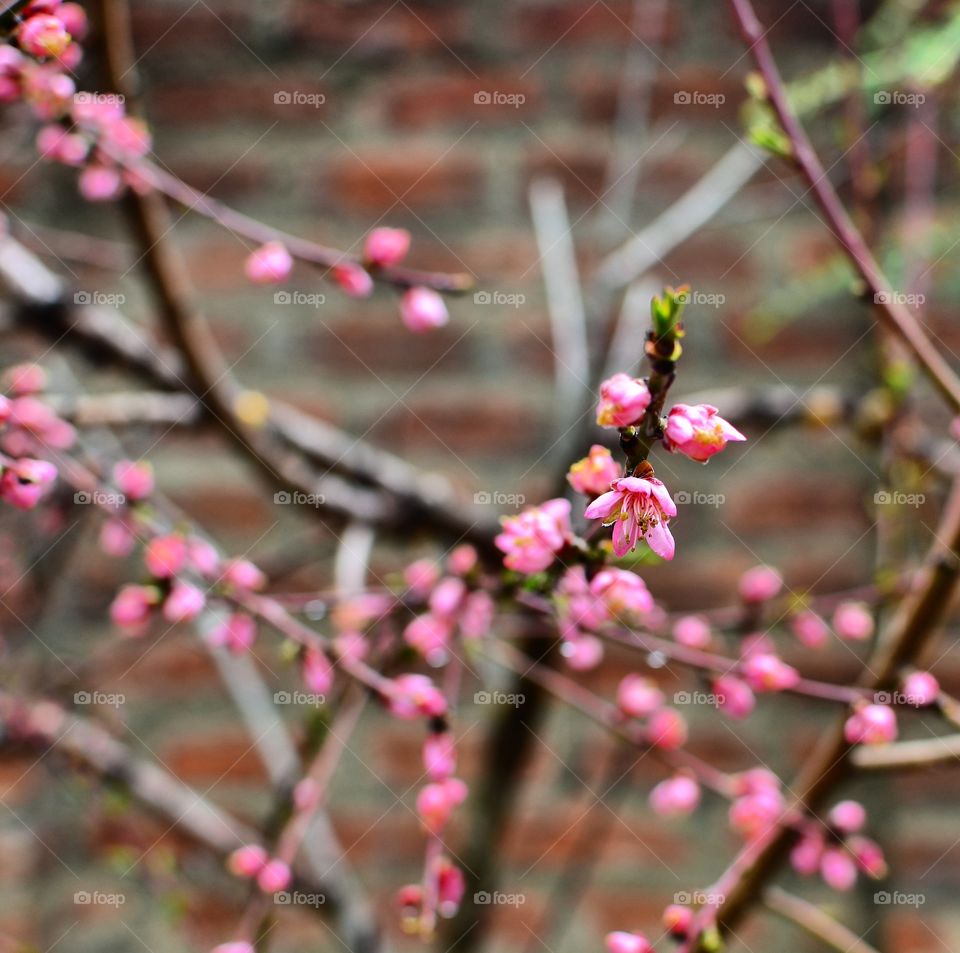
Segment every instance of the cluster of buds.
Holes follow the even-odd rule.
[[[664,695],[651,679],[635,674],[629,674],[620,681],[616,698],[618,709],[625,718],[644,721],[643,736],[648,744],[666,751],[676,750],[686,743],[688,732],[686,720],[676,709],[666,706]]]
[[[58,416],[40,397],[46,385],[46,377],[42,369],[34,364],[12,366],[4,373],[2,381],[4,393],[0,397],[0,499],[20,509],[34,509],[57,478],[56,465],[38,456],[69,448],[75,440],[74,428]]]
[[[242,846],[229,855],[226,868],[235,876],[246,879],[255,879],[258,887],[264,893],[270,895],[286,890],[292,881],[292,873],[288,864],[277,858],[271,858],[262,846],[254,844]]]

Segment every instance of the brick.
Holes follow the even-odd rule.
[[[522,198],[525,202],[526,188],[530,180],[539,176],[548,176],[562,182],[567,199],[570,204],[593,206],[599,203],[602,199],[606,183],[606,173],[609,157],[608,151],[604,144],[578,145],[548,142],[543,145],[537,143],[527,161],[527,179]]]
[[[264,772],[256,751],[247,735],[241,732],[227,731],[213,731],[208,728],[203,732],[178,740],[167,741],[157,749],[160,760],[178,777],[192,785],[204,782],[208,784],[235,781],[254,781],[261,784],[265,779]]]
[[[336,96],[328,85],[308,75],[285,76],[258,79],[245,82],[229,76],[209,81],[197,81],[189,84],[159,83],[152,87],[149,100],[151,117],[156,121],[186,125],[190,123],[216,124],[227,122],[235,124],[241,121],[251,121],[305,124],[316,121],[316,132],[319,136],[324,131],[319,122],[332,120],[335,112]],[[261,125],[250,136],[244,147],[255,141],[266,127]]]
[[[634,19],[633,4],[627,0],[611,0],[589,3],[571,2],[551,2],[517,5],[513,11],[520,38],[535,49],[540,46],[579,47],[591,43],[602,43],[606,46],[612,43],[630,44],[638,40],[649,43],[667,41],[675,35],[680,21],[676,13],[669,11],[658,26],[652,18],[641,17]]]

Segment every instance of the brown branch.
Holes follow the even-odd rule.
[[[933,767],[939,765],[960,764],[960,734],[952,734],[947,736],[918,740],[900,742],[876,747],[863,747],[854,751],[851,757],[852,763],[859,768],[873,770],[895,770]]]

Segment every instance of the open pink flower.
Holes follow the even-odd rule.
[[[637,423],[643,417],[651,400],[651,394],[645,381],[633,378],[624,373],[617,373],[600,385],[600,399],[597,410],[597,422],[600,426],[622,428]]]
[[[668,521],[677,514],[677,509],[664,484],[656,478],[626,477],[614,481],[611,490],[601,496],[588,506],[584,515],[591,519],[602,519],[605,525],[613,524],[613,547],[617,556],[622,556],[634,549],[642,537],[659,557],[669,560],[673,558],[675,550],[674,540],[667,525]]]
[[[543,571],[553,562],[555,556],[563,547],[570,533],[570,502],[561,498],[546,501],[540,506],[527,508],[520,515],[503,518],[503,531],[495,539],[496,546],[505,553],[504,564],[509,568],[525,574],[530,574]]]
[[[590,496],[602,494],[610,488],[611,483],[621,476],[621,467],[613,458],[610,450],[596,443],[591,448],[588,456],[572,464],[567,475],[567,480],[575,491]]]
[[[669,452],[679,452],[698,462],[706,463],[710,457],[724,449],[728,441],[743,441],[747,438],[719,415],[717,408],[706,404],[692,405],[678,404],[670,410],[664,436],[664,443]]]

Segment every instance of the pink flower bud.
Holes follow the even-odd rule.
[[[617,703],[621,711],[630,717],[639,718],[647,717],[662,707],[665,701],[663,693],[649,678],[635,674],[629,674],[620,681],[617,693]]]
[[[416,333],[422,333],[447,324],[449,317],[447,309],[443,299],[436,291],[425,287],[414,287],[409,289],[402,295],[400,307],[402,320],[408,329]]]
[[[708,621],[701,616],[693,615],[688,615],[680,618],[675,622],[672,630],[673,638],[680,644],[692,648],[704,648],[709,645],[711,638],[711,631]]]
[[[746,771],[737,776],[737,787],[740,794],[749,794],[770,793],[779,794],[781,789],[781,782],[775,773],[766,768],[755,768]]]
[[[561,653],[565,659],[568,666],[575,671],[588,671],[597,667],[602,660],[604,652],[603,643],[595,637],[581,633],[569,634],[561,648]]]
[[[661,782],[654,787],[650,793],[649,802],[653,811],[659,815],[667,817],[685,815],[691,813],[698,805],[700,798],[700,787],[694,779],[686,775],[678,775]]]
[[[154,490],[154,479],[152,466],[146,461],[137,461],[124,460],[118,462],[113,469],[113,478],[118,488],[128,500],[137,501],[147,498]]]
[[[14,461],[5,468],[0,479],[0,498],[17,508],[26,510],[34,508],[58,476],[56,467],[47,461],[28,458],[22,458]]]
[[[262,892],[270,894],[285,890],[290,884],[292,880],[292,874],[288,865],[279,859],[272,859],[266,863],[257,875],[257,883]]]
[[[849,837],[847,844],[848,849],[852,852],[859,867],[865,874],[873,879],[881,879],[887,875],[888,869],[881,848],[876,842],[868,838],[860,836]]]
[[[311,692],[324,696],[328,694],[332,688],[334,677],[334,668],[328,656],[318,648],[311,647],[304,652],[302,671],[304,682]]]
[[[638,423],[646,412],[651,400],[651,394],[645,381],[633,378],[625,373],[617,373],[602,383],[600,387],[600,399],[597,409],[596,423],[602,427],[621,428]]]
[[[428,776],[435,781],[443,781],[452,775],[456,766],[456,751],[452,735],[448,731],[435,734],[431,734],[426,740],[423,747],[423,763]]]
[[[247,614],[238,612],[230,615],[213,629],[209,636],[210,644],[227,647],[236,654],[241,654],[251,648],[256,638],[256,624],[254,619]]]
[[[858,641],[867,640],[874,632],[874,619],[869,609],[863,602],[848,602],[837,606],[833,616],[833,627],[840,637],[849,640]]]
[[[88,20],[85,10],[79,3],[71,2],[55,4],[53,13],[61,22],[73,40],[83,41],[88,30]]]
[[[795,614],[790,623],[794,636],[805,646],[812,649],[821,648],[826,642],[829,635],[829,629],[823,619],[813,611],[807,610]]]
[[[746,440],[745,436],[719,415],[717,408],[706,404],[694,405],[678,404],[670,410],[664,434],[664,443],[668,451],[682,453],[694,461],[705,463],[714,455],[724,449],[728,442]]]
[[[753,712],[756,702],[753,691],[747,683],[731,675],[723,675],[714,682],[713,688],[718,709],[733,719],[740,720],[746,718]]]
[[[147,545],[144,555],[145,565],[152,576],[159,579],[170,578],[179,573],[185,566],[188,554],[187,543],[183,536],[175,533],[153,538]]]
[[[255,953],[254,945],[246,941],[230,941],[216,946],[210,953]]]
[[[136,547],[136,537],[126,520],[118,518],[112,518],[104,521],[99,534],[99,543],[101,551],[106,555],[116,558],[120,558],[130,555]]]
[[[857,878],[857,866],[853,857],[844,847],[829,847],[823,851],[820,867],[821,875],[825,883],[833,889],[840,891],[847,891],[853,887]]]
[[[269,241],[250,254],[245,261],[244,269],[247,277],[250,281],[259,284],[278,283],[284,281],[290,274],[293,268],[293,260],[287,248],[280,241]]]
[[[816,873],[820,868],[823,849],[823,842],[819,837],[804,836],[792,849],[790,855],[790,863],[794,870],[803,876],[810,876]]]
[[[432,717],[445,715],[447,709],[446,700],[441,692],[428,677],[417,674],[407,674],[394,677],[388,700],[389,710],[397,717],[407,720],[423,716]]]
[[[122,193],[123,183],[120,173],[115,167],[93,164],[86,166],[80,173],[77,184],[81,196],[89,202],[110,201]]]
[[[462,579],[455,577],[447,577],[438,583],[430,597],[428,605],[433,614],[443,617],[449,617],[454,615],[460,607],[466,594],[466,586]]]
[[[606,934],[605,945],[607,953],[653,953],[653,948],[647,939],[641,934],[617,931]]]
[[[189,563],[196,572],[209,579],[216,580],[220,571],[220,557],[213,545],[200,537],[192,536],[187,542]]]
[[[505,554],[504,563],[507,568],[525,574],[541,572],[551,565],[556,555],[565,545],[571,533],[570,520],[571,503],[565,499],[557,498],[535,507],[529,507],[516,516],[504,517],[502,521],[503,530],[495,539],[495,545]]]
[[[163,606],[163,616],[169,623],[176,623],[188,621],[197,617],[203,609],[206,601],[204,593],[195,586],[178,580],[173,586]]]
[[[857,709],[846,721],[844,731],[846,740],[851,744],[882,744],[894,741],[898,733],[895,713],[889,706],[880,704],[870,704]]]
[[[460,544],[451,551],[447,560],[448,571],[454,575],[461,576],[466,576],[476,567],[478,560],[477,550],[471,544]]]
[[[381,227],[372,230],[366,238],[363,257],[365,262],[371,266],[388,267],[396,264],[403,260],[409,250],[411,239],[410,233],[404,229]]]
[[[467,787],[460,779],[448,778],[443,781],[428,784],[419,792],[416,802],[417,810],[427,830],[434,834],[438,833],[445,827],[454,808],[463,802],[467,795]]]
[[[930,672],[916,671],[908,675],[904,681],[903,692],[906,697],[907,703],[916,707],[924,707],[934,704],[938,699],[940,692],[940,687],[938,681]]]
[[[800,676],[796,669],[785,663],[775,655],[763,653],[756,653],[748,656],[741,664],[741,670],[746,681],[755,692],[779,692],[793,687],[798,683]]]
[[[404,581],[411,595],[417,598],[425,598],[441,576],[439,567],[433,560],[424,558],[411,563],[404,571]]]
[[[236,876],[244,878],[253,878],[263,869],[268,860],[267,852],[262,846],[254,844],[242,846],[231,853],[227,859],[227,869]]]
[[[4,389],[15,397],[31,396],[44,391],[47,385],[47,375],[45,370],[38,365],[30,363],[23,363],[8,368],[4,371],[2,379]]]
[[[779,572],[771,567],[762,565],[753,568],[744,573],[739,582],[739,592],[742,599],[749,603],[757,603],[767,601],[777,596],[781,591],[783,584],[783,580]]]
[[[852,800],[846,800],[837,803],[830,811],[828,817],[830,824],[839,831],[845,834],[850,834],[861,830],[866,821],[866,812],[864,808],[859,802]]]
[[[674,939],[681,939],[687,937],[694,923],[694,912],[690,907],[678,904],[672,904],[665,908],[662,920],[664,928]]]
[[[673,708],[661,708],[650,716],[646,731],[646,737],[649,743],[664,750],[675,750],[683,746],[687,739],[688,731],[686,722],[682,715]]]
[[[417,651],[432,665],[441,665],[447,660],[449,643],[453,632],[453,623],[451,619],[437,616],[430,612],[416,617],[404,628],[404,640]]]
[[[730,808],[729,815],[731,826],[748,840],[764,834],[779,818],[783,810],[783,798],[779,792],[771,789],[748,794],[735,800]]]
[[[567,480],[575,491],[586,495],[592,498],[608,491],[613,481],[621,477],[621,466],[613,457],[610,450],[598,444],[591,446],[589,455],[571,465],[567,475]]]
[[[82,164],[89,151],[89,143],[82,136],[70,133],[60,125],[49,125],[42,128],[37,136],[36,143],[39,155],[46,160],[62,163],[71,166],[78,166]]]
[[[450,862],[448,858],[442,858],[438,863],[436,875],[438,911],[443,918],[450,918],[457,912],[465,890],[466,884],[465,878],[461,870]]]
[[[495,606],[492,597],[484,591],[477,591],[469,594],[466,599],[463,610],[460,616],[460,628],[462,636],[466,639],[480,639],[489,633],[495,613]]]
[[[227,562],[223,570],[222,581],[240,591],[256,591],[265,587],[267,580],[263,572],[250,561],[243,559],[235,559]]]
[[[626,623],[633,622],[650,611],[654,606],[653,599],[642,578],[630,571],[614,567],[604,569],[597,573],[591,581],[589,587],[590,593],[600,599],[609,614],[614,620]]]
[[[134,629],[141,627],[149,619],[152,608],[157,602],[159,597],[157,591],[152,587],[133,585],[127,585],[120,589],[117,595],[111,604],[109,612],[111,620],[120,627]]]
[[[367,271],[357,265],[347,263],[334,266],[331,270],[332,278],[348,296],[361,298],[369,296],[373,290],[373,280]]]
[[[17,31],[17,40],[21,49],[37,58],[56,57],[65,51],[72,39],[58,16],[39,14],[25,19]]]

